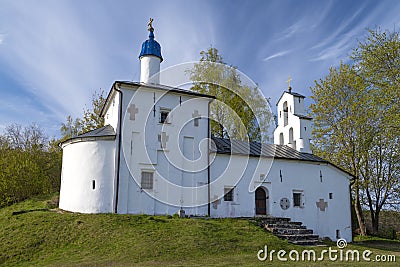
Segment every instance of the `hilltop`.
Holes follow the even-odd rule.
[[[264,266],[272,263],[258,261],[257,256],[258,251],[268,244],[268,249],[301,250],[306,247],[295,246],[279,239],[260,228],[254,220],[244,219],[196,219],[190,218],[182,219],[170,216],[127,215],[109,214],[79,214],[62,212],[54,208],[54,204],[50,197],[33,198],[5,208],[0,209],[0,265],[37,266],[46,266],[157,266],[162,265],[173,266]],[[399,257],[400,243],[393,241],[391,251]],[[387,253],[389,252],[373,249],[377,253]],[[275,260],[274,264],[283,264]],[[307,266],[311,263],[301,263]],[[366,247],[357,247],[362,250]],[[396,266],[390,264],[384,266]]]

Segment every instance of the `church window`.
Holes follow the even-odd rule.
[[[289,144],[293,144],[294,139],[293,134],[294,136],[293,132],[293,128],[291,127],[289,130]]]
[[[300,104],[301,102],[301,98],[299,96],[298,101]]]
[[[283,104],[284,118],[284,126],[288,125],[288,106],[286,100]]]
[[[143,171],[141,174],[141,188],[144,189],[153,189],[153,172]]]
[[[170,123],[169,119],[168,115],[169,117],[170,110],[165,109],[161,109],[160,112],[160,123]]]
[[[338,239],[342,238],[340,236],[340,231],[338,228],[336,231],[336,238]]]
[[[302,207],[300,208],[304,207],[304,202],[303,193],[302,191],[294,190],[293,193],[293,206],[296,207]]]
[[[333,193],[329,193],[329,199],[333,199]]]
[[[279,138],[279,144],[282,145],[284,144],[284,138],[283,133],[280,133]]]
[[[92,189],[95,190],[95,180],[92,180]]]
[[[233,201],[234,199],[234,188],[232,187],[225,187],[224,190],[224,201]]]

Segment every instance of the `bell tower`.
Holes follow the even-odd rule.
[[[154,39],[154,29],[152,25],[154,19],[150,18],[148,25],[149,37],[145,42],[143,42],[141,51],[139,57],[141,64],[141,69],[140,82],[145,83],[160,84],[159,70],[160,72],[160,64],[163,60],[161,53],[161,47],[159,43]]]
[[[292,91],[292,87],[290,85],[291,78],[289,76],[288,83],[288,90],[283,92],[283,93],[278,101],[277,106],[278,125],[274,132],[274,144],[286,145],[300,152],[312,153],[310,146],[311,135],[312,131],[311,126],[311,122],[312,118],[306,116],[305,113],[304,100],[305,96]]]

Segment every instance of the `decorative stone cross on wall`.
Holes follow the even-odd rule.
[[[129,119],[134,121],[135,120],[135,116],[138,112],[138,108],[136,108],[135,104],[131,104],[128,109],[128,112],[130,115]]]
[[[161,148],[164,149],[166,148],[166,144],[168,141],[169,140],[169,136],[167,136],[166,132],[160,132],[162,133],[158,135],[158,141],[161,142]]]
[[[328,203],[323,200],[325,199],[320,199],[318,200],[320,201],[316,202],[316,206],[321,210],[319,211],[326,211],[324,210],[328,207]]]
[[[201,116],[198,111],[199,110],[195,110],[193,114],[192,113],[192,118],[194,118],[194,125],[195,127],[199,126],[199,120]]]

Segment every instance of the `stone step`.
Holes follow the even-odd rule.
[[[306,229],[306,226],[295,224],[287,223],[285,224],[267,224],[266,223],[265,228],[279,228],[296,229]]]
[[[270,228],[272,229],[268,230],[274,234],[279,235],[298,235],[313,234],[313,230],[311,229],[300,229],[282,228]]]
[[[277,234],[276,236],[280,238],[285,239],[291,242],[293,241],[304,240],[312,240],[317,242],[319,238],[319,236],[314,234]]]
[[[319,244],[319,240],[315,241],[316,240],[309,240],[303,239],[305,240],[299,240],[291,241],[290,243],[298,245],[313,246],[315,246]]]
[[[288,222],[292,219],[285,217],[269,217],[265,218],[262,218],[261,221],[268,222],[274,222],[278,221],[283,222]]]

